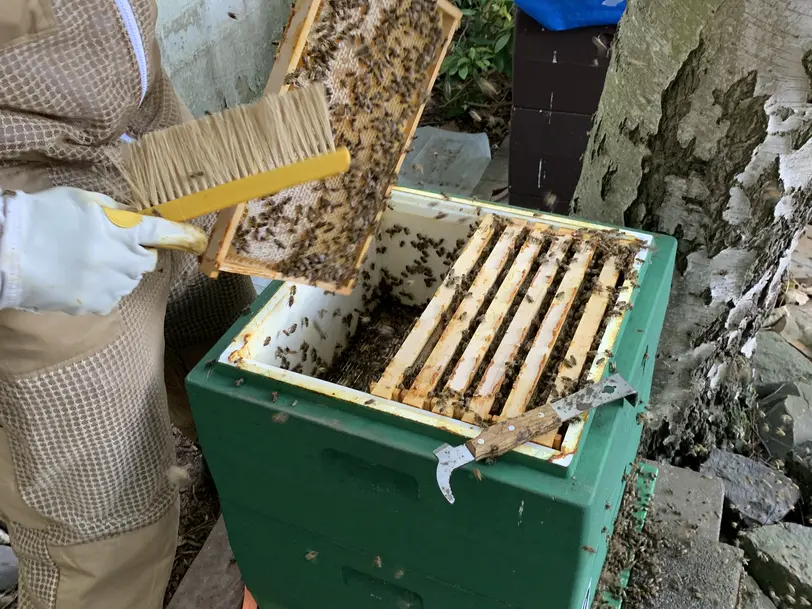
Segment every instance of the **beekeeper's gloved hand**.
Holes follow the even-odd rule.
[[[2,192],[3,212],[0,241],[0,309],[12,308],[36,311],[60,311],[71,314],[108,314],[122,298],[134,290],[143,275],[156,269],[158,253],[155,248],[172,248],[202,254],[207,244],[207,235],[195,226],[128,212],[107,195],[66,187],[56,187],[35,194],[7,191]]]

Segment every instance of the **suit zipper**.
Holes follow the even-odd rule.
[[[129,0],[115,0],[118,9],[125,27],[128,36],[137,62],[140,75],[141,85],[141,99],[139,103],[142,103],[147,93],[148,87],[147,60],[145,49],[135,14]]]

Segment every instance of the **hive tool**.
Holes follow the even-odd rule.
[[[529,411],[519,416],[498,423],[485,429],[477,436],[461,445],[455,447],[445,444],[433,451],[438,460],[436,476],[439,487],[446,499],[453,504],[455,500],[450,484],[450,477],[454,470],[471,462],[500,456],[542,434],[558,429],[563,423],[599,406],[628,397],[633,404],[636,400],[637,392],[620,374],[614,374],[606,379],[588,386],[560,400]]]

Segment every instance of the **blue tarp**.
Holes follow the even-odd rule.
[[[543,26],[550,30],[564,30],[590,26],[616,25],[621,17],[626,5],[625,0],[515,0],[515,4],[522,10],[531,16]]]

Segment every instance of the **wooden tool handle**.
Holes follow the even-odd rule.
[[[473,439],[468,441],[466,445],[476,460],[497,457],[530,440],[537,435],[558,429],[563,423],[562,419],[555,413],[548,404],[525,413],[520,416],[506,420],[490,427]]]

